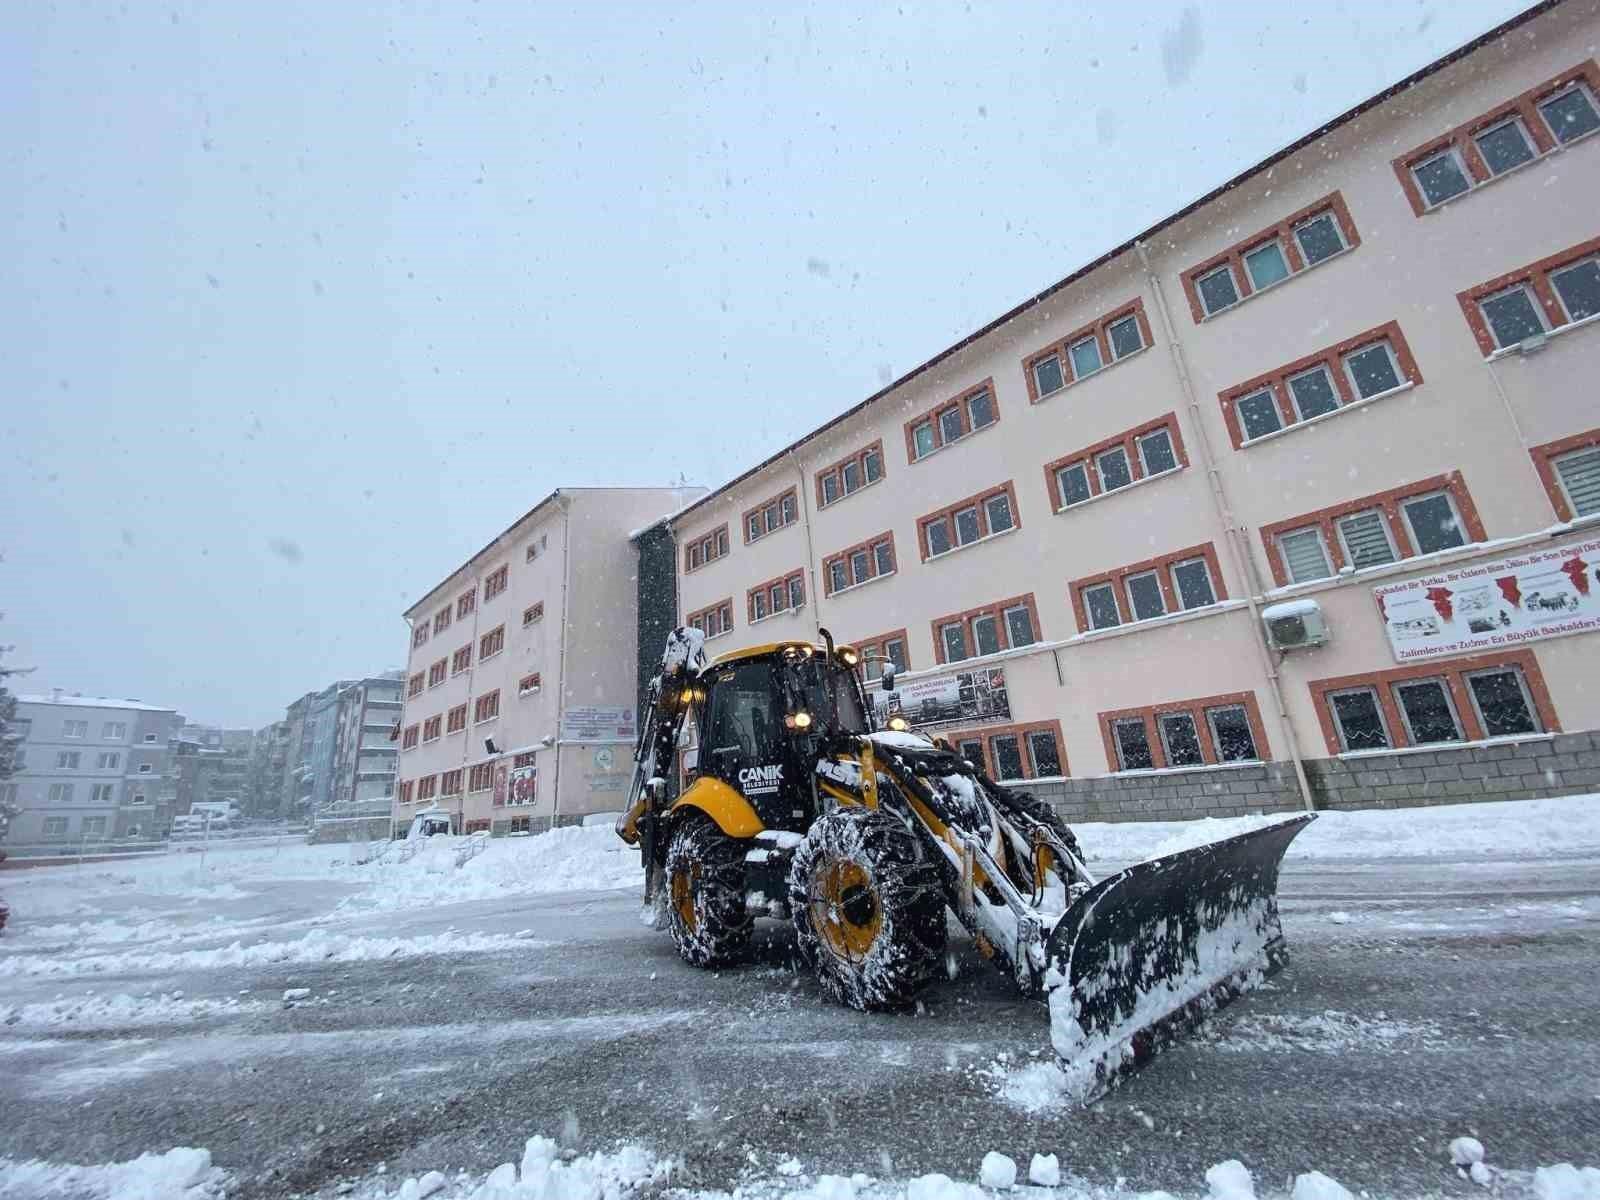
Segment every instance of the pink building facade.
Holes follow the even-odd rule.
[[[711,652],[829,631],[903,667],[895,702],[914,723],[964,746],[999,779],[1029,780],[1081,816],[1228,811],[1299,804],[1398,803],[1599,790],[1600,668],[1600,270],[1600,9],[1571,0],[1524,16],[1396,86],[1063,281],[674,517],[681,618],[707,629]]]

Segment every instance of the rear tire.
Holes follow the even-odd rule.
[[[795,854],[789,880],[790,907],[800,953],[813,965],[824,991],[835,1001],[864,1012],[906,1007],[923,987],[941,975],[946,941],[945,901],[938,867],[926,857],[917,836],[895,817],[881,811],[844,806],[816,821]]]
[[[716,967],[738,960],[747,951],[753,924],[745,905],[744,858],[748,848],[743,841],[726,836],[710,819],[698,815],[681,818],[671,833],[662,886],[665,893],[667,924],[680,957],[695,967]]]

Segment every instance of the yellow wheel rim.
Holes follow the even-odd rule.
[[[694,872],[692,868],[686,868],[674,872],[670,881],[671,901],[682,925],[686,930],[693,931],[697,926],[697,917],[694,900]]]
[[[822,941],[834,955],[852,962],[861,962],[878,939],[882,928],[882,911],[868,872],[856,861],[837,861],[826,862],[816,874],[811,892],[812,925]]]

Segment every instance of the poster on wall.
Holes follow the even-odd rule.
[[[506,805],[508,781],[508,767],[503,763],[494,767],[493,784],[493,798],[492,803],[494,807],[502,807]]]
[[[508,782],[508,806],[529,806],[537,803],[537,766],[513,768],[509,773]]]
[[[637,737],[634,710],[631,706],[594,705],[569,707],[562,715],[560,736],[565,740],[584,741],[623,739],[631,741]]]
[[[1600,539],[1482,564],[1474,564],[1398,584],[1377,587],[1373,590],[1397,662],[1408,662],[1479,650],[1490,650],[1561,635],[1600,629]]]
[[[1003,668],[991,668],[916,679],[899,683],[895,692],[889,694],[875,688],[871,694],[879,725],[893,715],[901,715],[913,728],[924,729],[946,725],[1010,721],[1011,713]]]

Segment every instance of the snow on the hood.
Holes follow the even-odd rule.
[[[542,945],[516,935],[453,932],[413,937],[350,936],[314,929],[301,939],[243,945],[239,941],[222,948],[164,952],[141,950],[81,957],[55,956],[18,956],[0,959],[0,976],[50,977],[67,975],[136,973],[149,974],[285,963],[343,962],[485,952]]]
[[[160,1154],[147,1152],[130,1161],[101,1165],[72,1165],[0,1157],[0,1197],[69,1197],[80,1200],[214,1200],[223,1196],[227,1174],[212,1164],[209,1150],[179,1147]]]

